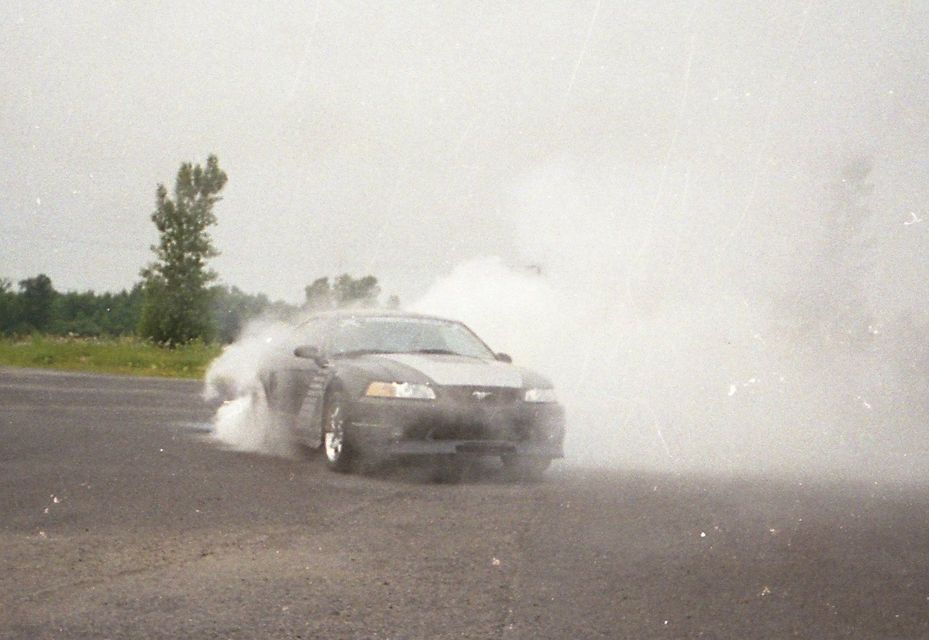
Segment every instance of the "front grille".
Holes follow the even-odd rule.
[[[498,387],[457,386],[444,388],[443,392],[449,399],[457,404],[472,406],[478,406],[497,407],[511,405],[518,401],[520,396],[520,388]]]
[[[404,424],[404,439],[408,440],[521,442],[542,440],[548,433],[547,421],[539,415],[536,407],[529,407],[522,402],[522,389],[509,387],[458,386],[437,388],[437,400],[435,409],[415,416]]]
[[[515,420],[510,416],[496,414],[492,412],[474,412],[454,415],[439,415],[429,420],[424,420],[408,425],[404,435],[408,439],[437,440],[471,440],[522,441],[530,439],[531,426],[520,420]]]
[[[473,440],[496,439],[494,436],[495,431],[487,424],[471,421],[457,420],[453,421],[449,420],[431,424],[426,427],[425,432],[425,439],[440,440]]]

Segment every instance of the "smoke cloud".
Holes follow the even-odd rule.
[[[279,200],[267,201],[267,180],[252,181],[259,194],[238,202],[259,202],[276,212],[299,208],[299,221],[248,247],[275,256],[274,265],[239,257],[227,272],[238,283],[254,277],[295,292],[314,274],[350,268],[375,275],[413,309],[463,319],[495,348],[552,377],[569,412],[568,463],[744,471],[777,469],[915,475],[927,453],[929,282],[924,273],[929,224],[926,55],[927,9],[916,4],[848,7],[842,3],[693,4],[636,2],[578,10],[548,7],[431,11],[416,6],[367,17],[333,7],[312,43],[319,77],[300,88],[269,131],[257,129],[255,151],[283,139],[271,167],[281,166]],[[233,243],[252,220],[227,226]]]
[[[828,163],[791,193],[758,192],[756,201],[775,198],[781,207],[773,221],[765,204],[745,210],[719,206],[718,194],[699,193],[696,166],[605,170],[558,163],[532,174],[513,192],[511,224],[518,239],[518,252],[506,260],[487,256],[458,265],[414,305],[415,310],[461,318],[497,349],[510,351],[516,361],[551,375],[569,412],[568,461],[586,464],[708,469],[727,471],[788,469],[801,472],[918,474],[927,404],[922,395],[929,369],[918,327],[927,326],[922,287],[885,278],[894,267],[919,258],[906,231],[914,224],[875,205],[882,170],[865,157],[851,156]]]
[[[919,462],[927,449],[923,430],[929,411],[924,392],[929,374],[929,352],[923,343],[929,319],[924,303],[928,288],[913,266],[921,259],[926,232],[921,213],[910,212],[894,196],[894,164],[855,152],[807,163],[808,175],[786,191],[777,174],[746,203],[743,193],[714,192],[699,163],[657,165],[648,170],[637,164],[592,167],[567,160],[544,165],[520,180],[509,193],[507,223],[517,246],[511,255],[478,257],[459,263],[408,309],[464,320],[495,349],[507,351],[520,363],[551,376],[568,411],[567,461],[571,464],[735,472],[785,470],[871,477],[923,477]],[[292,324],[267,320],[252,323],[208,370],[207,395],[229,399],[215,417],[215,437],[233,448],[282,455],[294,453],[283,428],[261,403],[257,375],[267,357],[296,343]],[[790,174],[807,161],[783,162]]]
[[[281,350],[293,349],[296,339],[293,325],[279,320],[259,319],[247,324],[236,341],[224,349],[222,354],[211,363],[205,376],[204,399],[208,401],[222,401],[213,419],[213,436],[221,443],[233,449],[288,457],[297,454],[297,447],[291,440],[287,426],[267,406],[259,377],[263,364]]]

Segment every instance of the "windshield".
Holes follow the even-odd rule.
[[[329,350],[332,356],[366,353],[425,353],[452,354],[484,359],[494,359],[494,354],[479,338],[463,325],[459,323],[426,318],[390,317],[357,317],[339,320],[334,328],[330,341]]]

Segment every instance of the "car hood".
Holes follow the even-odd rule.
[[[429,383],[441,386],[477,386],[518,388],[525,387],[546,387],[551,385],[545,378],[529,370],[507,363],[446,354],[416,354],[392,353],[386,354],[367,355],[352,360],[352,369],[362,369],[373,379],[419,383]]]

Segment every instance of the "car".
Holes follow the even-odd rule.
[[[283,417],[295,440],[311,447],[323,448],[329,468],[342,473],[356,468],[361,461],[400,457],[431,457],[451,480],[460,475],[461,463],[470,456],[497,456],[510,476],[527,480],[539,478],[553,459],[564,457],[565,413],[548,378],[513,364],[508,354],[496,353],[462,322],[427,315],[379,310],[320,312],[296,328],[293,350],[260,373],[261,386],[269,407]]]

